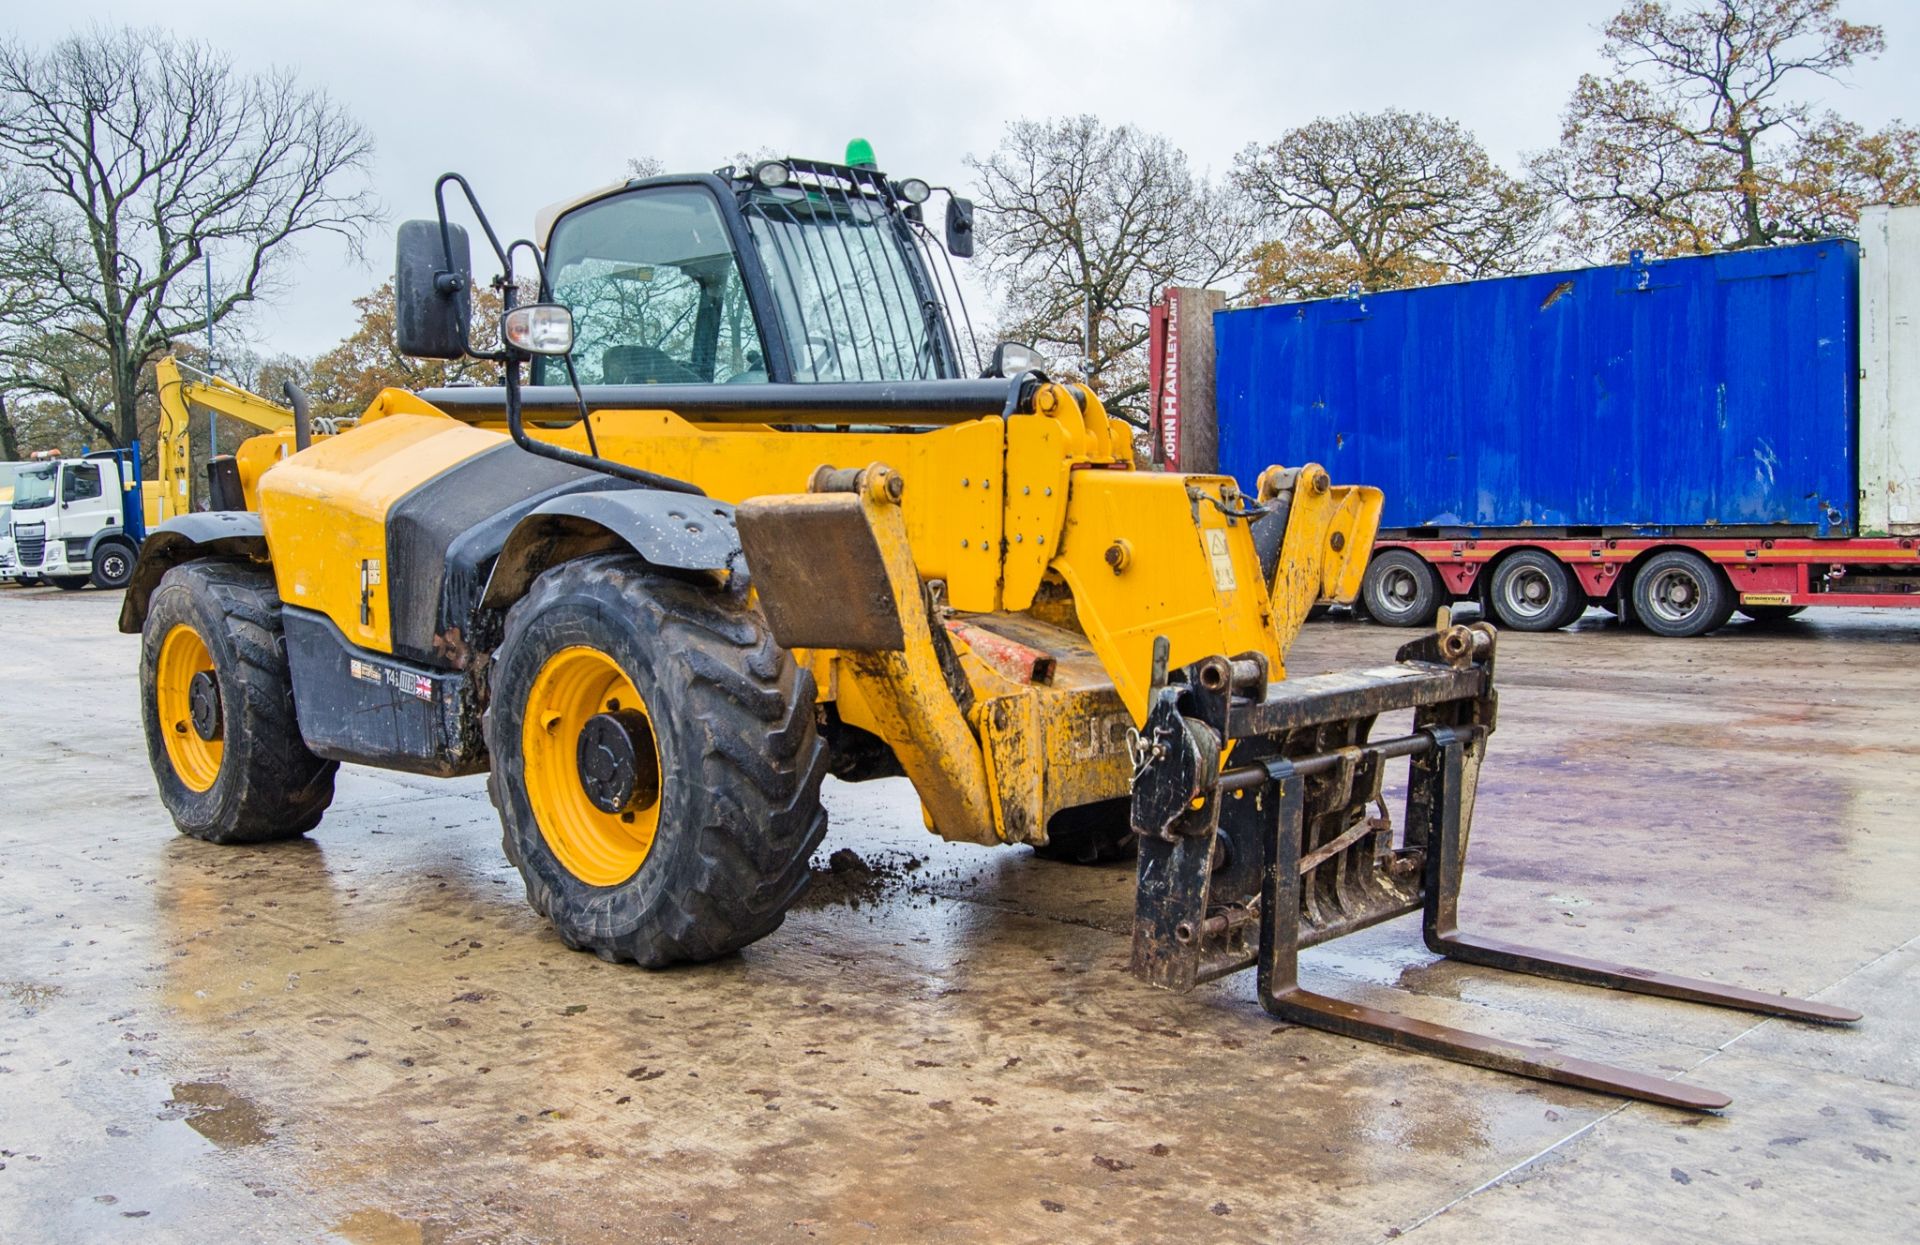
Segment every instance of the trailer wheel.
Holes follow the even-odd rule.
[[[1752,605],[1742,604],[1735,607],[1740,614],[1757,623],[1777,623],[1796,617],[1808,607],[1801,605]]]
[[[1665,637],[1684,638],[1704,634],[1725,625],[1735,609],[1733,592],[1718,569],[1702,556],[1687,550],[1670,550],[1653,555],[1635,574],[1632,591],[1634,615],[1648,630]]]
[[[123,589],[130,582],[137,559],[136,551],[130,542],[118,538],[101,542],[94,552],[91,582],[97,587],[107,590]]]
[[[165,806],[182,833],[218,844],[252,844],[298,837],[317,825],[331,800],[337,763],[314,756],[300,736],[282,635],[279,598],[270,571],[249,565],[201,560],[169,569],[153,593],[143,634],[140,672],[143,716],[150,760]]]
[[[1130,796],[1059,811],[1048,822],[1048,843],[1032,845],[1034,854],[1043,859],[1072,864],[1095,865],[1133,859],[1137,853],[1137,839],[1130,826]]]
[[[1404,549],[1390,549],[1376,554],[1370,560],[1362,585],[1362,599],[1368,613],[1380,624],[1406,627],[1425,626],[1432,622],[1440,605],[1441,587],[1438,577],[1430,565],[1416,554]]]
[[[1586,599],[1574,573],[1556,557],[1541,550],[1522,549],[1505,556],[1496,569],[1488,592],[1491,611],[1502,627],[1517,631],[1540,632],[1562,628],[1583,613]]]
[[[651,967],[717,958],[773,932],[810,879],[809,860],[828,824],[819,796],[829,753],[816,727],[813,679],[776,644],[760,615],[743,601],[712,588],[662,574],[631,554],[603,554],[563,564],[542,574],[509,613],[484,728],[492,760],[488,789],[502,816],[505,852],[522,874],[530,905],[548,919],[568,946]]]

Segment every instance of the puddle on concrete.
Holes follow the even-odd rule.
[[[447,1239],[448,1232],[443,1226],[405,1218],[383,1210],[368,1208],[351,1213],[333,1226],[333,1231],[353,1245],[434,1245]]]
[[[217,1082],[188,1082],[173,1085],[170,1105],[174,1110],[161,1118],[178,1118],[182,1112],[187,1125],[223,1150],[259,1144],[271,1140],[274,1135],[266,1126],[263,1114],[255,1103]]]

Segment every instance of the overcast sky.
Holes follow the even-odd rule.
[[[716,0],[673,6],[641,0],[460,1],[396,0],[170,0],[166,5],[88,0],[32,5],[20,2],[3,27],[38,45],[94,23],[163,24],[226,49],[240,65],[286,66],[343,102],[370,130],[377,144],[372,180],[390,221],[431,214],[431,181],[449,168],[467,173],[501,231],[528,234],[538,207],[621,177],[628,156],[651,155],[675,171],[712,169],[743,149],[839,158],[849,136],[869,137],[888,173],[963,184],[965,154],[987,154],[1007,120],[1085,112],[1167,134],[1203,172],[1222,173],[1240,148],[1325,114],[1396,107],[1445,114],[1464,123],[1503,164],[1555,141],[1561,111],[1579,74],[1599,67],[1597,30],[1624,0],[1314,0],[1310,3],[973,0],[965,4]],[[364,264],[321,242],[285,264],[283,293],[251,316],[250,333],[262,353],[322,351],[353,328],[351,299],[384,281],[391,259],[391,224],[371,236]],[[1885,27],[1890,53],[1856,72],[1849,87],[1820,91],[1827,104],[1869,127],[1899,116],[1920,122],[1920,4],[1910,0],[1845,0],[1844,16]]]

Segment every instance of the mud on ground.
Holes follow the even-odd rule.
[[[815,889],[773,937],[720,964],[652,974],[568,952],[526,908],[482,786],[348,769],[326,822],[304,843],[224,850],[176,836],[155,799],[138,726],[134,640],[114,634],[115,596],[0,589],[0,1239],[30,1241],[1084,1241],[1895,1240],[1920,1206],[1920,914],[1912,890],[1920,871],[1920,619],[1848,611],[1691,642],[1662,642],[1592,617],[1572,633],[1503,639],[1501,720],[1483,782],[1463,917],[1489,933],[1827,999],[1869,1014],[1857,1031],[1820,1029],[1436,963],[1403,920],[1307,953],[1309,984],[1354,1000],[1712,1085],[1736,1099],[1722,1116],[1696,1116],[1508,1078],[1273,1023],[1243,975],[1178,998],[1139,986],[1125,973],[1131,873],[931,840],[904,783],[827,787],[834,827],[815,865]],[[1310,627],[1290,664],[1301,673],[1385,660],[1405,635],[1332,622]]]

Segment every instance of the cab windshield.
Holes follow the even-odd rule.
[[[16,511],[43,508],[51,504],[54,499],[56,467],[50,465],[45,467],[22,471],[16,476],[12,506]]]
[[[791,345],[795,381],[876,381],[938,378],[944,374],[937,306],[909,258],[911,243],[901,222],[881,203],[864,195],[848,193],[823,181],[817,186],[790,185],[746,194],[742,208],[771,286],[786,339]]]

